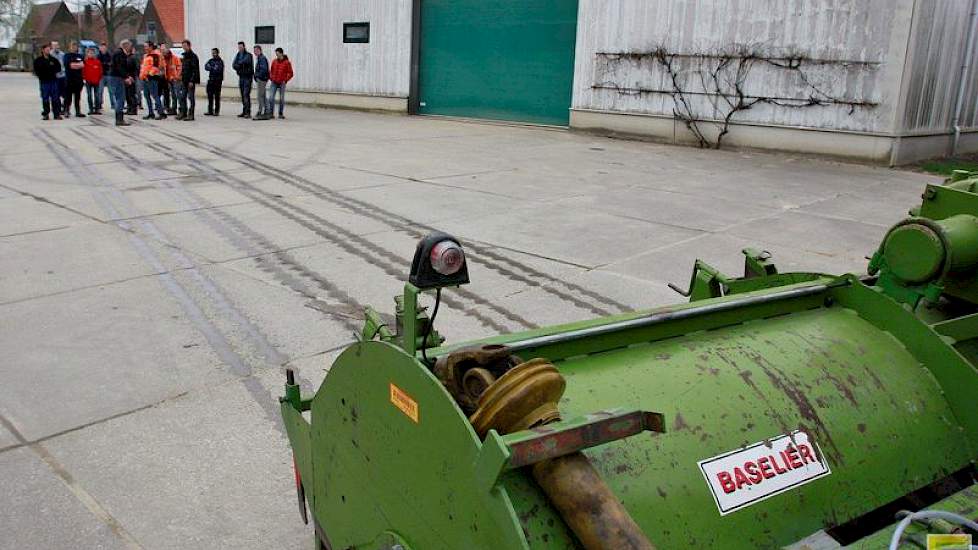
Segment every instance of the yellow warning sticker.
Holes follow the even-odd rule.
[[[928,534],[926,540],[927,546],[927,550],[956,550],[972,548],[972,538],[970,534]]]
[[[393,383],[390,383],[390,400],[392,404],[400,410],[414,422],[419,424],[419,407],[417,402],[407,393]]]

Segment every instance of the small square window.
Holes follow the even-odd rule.
[[[275,44],[275,26],[255,26],[255,44],[260,44],[271,45]]]
[[[356,23],[344,23],[343,42],[346,43],[369,43],[370,35],[370,22],[358,22]]]

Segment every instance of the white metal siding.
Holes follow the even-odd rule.
[[[916,0],[910,48],[911,63],[910,67],[907,97],[903,114],[903,129],[909,132],[946,131],[952,124],[955,105],[960,82],[960,67],[963,61],[969,20],[971,0]],[[976,100],[978,96],[978,72],[972,70],[968,76],[969,86],[965,93],[962,126],[966,128],[978,125],[976,118]],[[978,54],[972,58],[978,62]]]
[[[186,0],[188,36],[192,39],[202,56],[209,56],[210,47],[219,47],[227,66],[226,83],[232,84],[236,78],[230,67],[239,40],[244,41],[251,49],[255,26],[275,25],[276,46],[282,47],[291,59],[296,75],[290,86],[295,90],[366,94],[380,96],[405,97],[409,94],[412,0],[278,0],[274,2],[255,0]],[[370,22],[370,44],[343,44],[342,39],[343,25],[347,22]],[[272,48],[263,45],[270,60],[273,55]]]
[[[897,1],[891,0],[581,0],[573,107],[579,109],[673,115],[673,98],[667,93],[622,94],[618,89],[595,89],[595,86],[668,90],[672,88],[661,65],[649,60],[624,60],[598,55],[603,52],[642,52],[661,47],[670,52],[689,54],[714,52],[741,44],[773,52],[796,53],[829,63],[806,65],[806,73],[813,83],[832,97],[853,101],[879,103],[873,108],[838,105],[792,108],[763,104],[737,114],[736,121],[792,126],[872,132],[892,132],[895,106],[899,96],[899,76],[888,71],[903,72],[903,66],[889,67]],[[804,98],[810,89],[801,82],[797,74],[759,62],[753,67],[746,86],[749,93],[767,97]],[[710,112],[708,96],[691,96],[698,112]],[[687,90],[702,91],[695,78],[685,84]]]

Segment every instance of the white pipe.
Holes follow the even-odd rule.
[[[896,529],[893,534],[889,546],[889,550],[898,550],[904,532],[911,522],[918,520],[931,519],[941,519],[959,525],[966,527],[974,531],[978,531],[978,523],[959,515],[943,511],[929,510],[907,514],[898,524]]]
[[[975,36],[975,29],[978,24],[978,0],[972,0],[966,44],[966,50],[964,53],[964,59],[961,67],[960,82],[955,108],[953,123],[954,136],[952,141],[951,154],[953,156],[957,154],[961,131],[960,121],[964,103],[964,97],[966,90],[972,61]]]

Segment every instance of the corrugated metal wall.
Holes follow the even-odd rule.
[[[792,126],[872,132],[892,132],[898,90],[885,89],[888,82],[898,82],[889,71],[903,71],[903,67],[888,67],[896,12],[894,0],[581,0],[573,108],[580,109],[672,115],[671,82],[661,64],[645,57],[621,57],[609,54],[624,52],[647,52],[658,48],[677,54],[683,87],[694,111],[712,119],[714,100],[698,79],[696,60],[682,57],[687,54],[713,54],[741,45],[775,56],[799,54],[816,61],[802,64],[802,72],[787,70],[766,62],[754,62],[743,89],[752,95],[803,101],[813,93],[852,102],[878,104],[874,106],[835,105],[793,108],[761,103],[736,115],[736,121]]]
[[[921,133],[946,131],[951,124],[971,0],[580,0],[573,108],[672,116],[671,81],[660,63],[643,56],[621,56],[615,54],[648,52],[659,48],[678,55],[681,83],[694,112],[709,119],[724,114],[694,71],[703,64],[682,54],[713,54],[742,45],[773,56],[803,54],[802,73],[755,61],[743,88],[749,95],[778,98],[788,104],[813,94],[856,103],[797,108],[762,103],[735,115],[735,121],[876,133]],[[255,25],[275,25],[277,45],[285,48],[297,70],[292,89],[407,97],[410,88],[411,0],[186,0],[188,34],[204,57],[212,46],[220,47],[229,65],[238,39],[252,45]],[[965,98],[964,128],[978,128],[978,71],[972,69]],[[342,44],[343,22],[370,21],[371,44]],[[908,46],[906,30],[897,6],[914,6]],[[898,107],[902,77],[906,100]],[[229,68],[226,76],[230,85],[234,78]],[[904,68],[904,53],[911,55]],[[974,60],[978,64],[978,41]]]
[[[963,61],[971,4],[971,0],[916,0],[911,31],[910,50],[911,62],[909,68],[907,97],[903,114],[903,130],[910,132],[945,131],[951,126],[960,82],[960,67]],[[976,107],[978,100],[978,71],[972,70],[968,76],[969,86],[964,97],[964,109],[962,117],[962,128],[978,126]],[[978,63],[978,53],[972,58]]]
[[[255,26],[275,25],[276,46],[283,47],[294,65],[296,76],[291,85],[294,90],[354,93],[407,98],[410,82],[411,0],[278,0],[274,2],[257,0],[186,0],[188,36],[194,41],[198,51],[208,55],[211,47],[219,47],[228,67],[225,77],[230,85],[234,75],[229,67],[238,41],[243,41],[251,48]],[[342,40],[343,22],[365,22],[371,23],[370,44],[344,44]],[[273,54],[265,47],[267,56]]]

